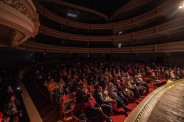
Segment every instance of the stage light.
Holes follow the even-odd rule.
[[[180,9],[182,9],[184,7],[180,5],[179,8]]]
[[[181,9],[183,9],[184,7],[184,2],[180,4],[178,8]]]

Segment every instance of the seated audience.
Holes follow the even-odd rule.
[[[16,122],[20,121],[20,120],[22,116],[22,114],[21,105],[19,101],[16,97],[15,94],[12,94],[10,97],[8,102],[5,106],[5,112],[8,116],[10,120],[11,121]]]
[[[94,94],[94,97],[96,101],[102,109],[106,116],[107,115],[109,117],[111,117],[112,109],[112,104],[107,101],[103,98],[102,91],[102,87],[100,86],[98,86]]]
[[[87,99],[85,103],[84,104],[85,109],[86,113],[86,115],[92,117],[97,116],[98,118],[97,117],[98,120],[96,121],[103,122],[104,120],[104,119],[108,122],[112,122],[111,117],[110,117],[103,112],[103,110],[93,97],[92,94],[87,94]]]
[[[86,114],[93,115],[97,116],[98,118],[108,120],[111,116],[111,110],[119,110],[116,108],[120,107],[124,108],[125,113],[131,110],[125,106],[131,102],[136,102],[136,100],[140,98],[143,93],[149,93],[149,83],[143,78],[146,78],[150,81],[155,81],[159,80],[160,76],[164,76],[165,79],[177,79],[181,78],[183,74],[181,69],[177,67],[173,66],[164,66],[158,65],[154,63],[126,62],[121,60],[114,60],[110,59],[106,60],[100,59],[71,59],[71,61],[66,60],[48,65],[36,66],[35,69],[35,80],[41,81],[41,82],[44,87],[44,82],[39,77],[41,76],[48,80],[45,83],[45,85],[51,97],[51,101],[55,104],[55,102],[58,96],[61,97],[66,94],[70,96],[75,98],[76,103],[80,105],[84,105],[87,112]],[[98,115],[102,115],[101,118],[95,113],[101,113]],[[90,97],[89,94],[93,94]],[[91,108],[95,106],[97,108]]]

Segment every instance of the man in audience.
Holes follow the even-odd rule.
[[[50,94],[50,99],[53,106],[57,104],[57,100],[56,102],[57,98],[58,90],[58,84],[54,81],[53,77],[49,82],[47,86],[48,90]]]
[[[96,101],[100,106],[105,114],[106,115],[109,117],[111,117],[112,109],[112,104],[105,100],[104,99],[102,93],[102,87],[101,86],[97,86],[97,88],[95,92],[94,97]]]
[[[139,99],[141,97],[138,89],[135,85],[132,84],[130,78],[126,78],[125,83],[126,88],[130,89],[134,94],[136,99]]]
[[[137,86],[140,87],[141,90],[144,90],[145,88],[146,92],[147,94],[149,92],[149,88],[148,83],[147,83],[144,81],[143,80],[141,77],[142,76],[136,75],[134,77],[134,81]]]
[[[123,100],[119,95],[118,97],[117,90],[117,89],[115,85],[114,86],[112,82],[110,82],[108,88],[113,99],[114,98],[117,102],[118,106],[122,107],[125,111],[126,112],[130,112],[131,110],[125,106],[125,104]]]

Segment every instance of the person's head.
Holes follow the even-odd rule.
[[[128,77],[127,76],[126,81],[130,81],[130,78]]]
[[[121,84],[121,81],[120,80],[116,80],[116,84]]]
[[[91,100],[93,97],[91,93],[87,94],[87,100]]]
[[[109,87],[113,87],[113,83],[111,82],[109,82]]]
[[[102,92],[102,87],[100,86],[97,87],[98,92]]]
[[[62,84],[63,80],[61,77],[59,81],[60,82],[61,82]]]
[[[51,83],[55,81],[54,80],[53,77],[50,81]]]
[[[12,94],[10,97],[10,101],[12,101],[12,102],[16,100],[16,98],[15,94]]]
[[[9,92],[12,92],[13,90],[12,86],[9,85],[7,88],[8,93]]]

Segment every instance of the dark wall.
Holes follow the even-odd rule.
[[[167,59],[167,62],[170,64],[176,64],[182,66],[184,66],[184,52],[179,52],[181,53],[169,53],[166,55]]]
[[[59,53],[36,53],[25,51],[17,50],[9,48],[0,48],[0,66],[4,65],[8,65],[10,64],[14,65],[21,62],[25,62],[29,63],[33,62],[33,58],[35,60],[39,59],[46,60],[51,59],[49,60],[60,58],[60,59],[65,58],[78,57],[89,58],[93,57],[96,58],[100,58],[109,59],[107,58],[122,59],[127,61],[131,60],[146,61],[155,61],[153,62],[164,64],[164,63],[171,64],[176,64],[182,66],[184,66],[184,52],[174,53],[156,53],[138,54],[133,53],[131,54],[71,54],[67,53],[63,54]]]
[[[0,66],[11,65],[16,65],[17,63],[21,64],[19,63],[25,63],[25,62],[29,63],[32,59],[33,57],[33,53],[30,52],[17,50],[9,48],[0,48]]]

